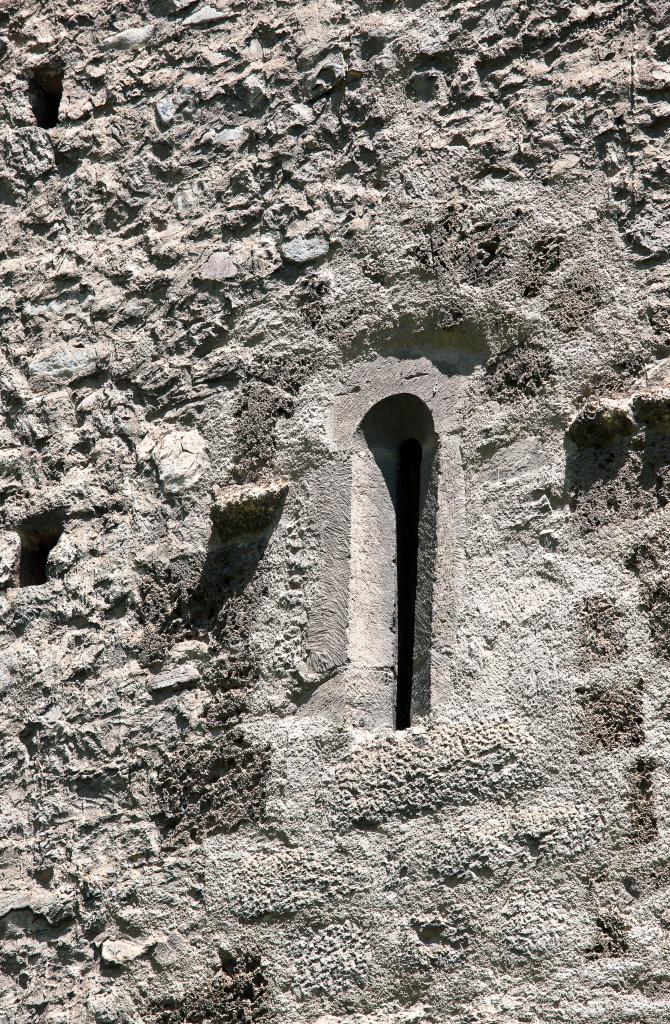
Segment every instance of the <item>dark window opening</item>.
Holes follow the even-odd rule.
[[[416,439],[408,439],[399,444],[397,464],[396,531],[397,551],[397,689],[395,723],[398,730],[409,728],[411,720],[412,689],[414,672],[414,644],[418,569],[422,447]]]
[[[38,126],[47,129],[55,127],[58,123],[59,110],[63,91],[63,71],[61,67],[51,66],[45,66],[35,70],[29,81],[28,91],[30,103]]]
[[[62,534],[63,526],[59,525],[40,529],[26,528],[19,531],[21,546],[19,566],[19,587],[27,587],[45,584],[48,580],[48,560],[50,552],[58,542]]]

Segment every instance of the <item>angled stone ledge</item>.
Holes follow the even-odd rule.
[[[592,400],[583,407],[568,427],[568,435],[578,448],[604,447],[615,443],[635,433],[636,427],[627,404],[606,400]]]
[[[227,541],[241,535],[262,533],[270,527],[288,492],[288,482],[284,480],[276,480],[268,483],[257,483],[214,487],[211,514],[212,523],[221,541]]]
[[[633,400],[632,407],[636,419],[649,429],[663,433],[670,432],[670,389],[659,388],[638,395]]]

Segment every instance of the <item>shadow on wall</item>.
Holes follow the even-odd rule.
[[[223,543],[214,529],[208,544],[207,554],[198,581],[188,594],[181,608],[184,623],[196,634],[207,632],[217,633],[219,628],[225,624],[221,617],[225,606],[231,599],[244,593],[253,579],[269,542],[269,534],[246,538],[242,541],[229,540]]]
[[[146,626],[140,657],[143,664],[155,666],[163,662],[173,644],[184,639],[217,640],[227,657],[231,673],[247,676],[252,672],[248,642],[253,601],[252,584],[282,510],[287,488],[283,481],[265,485],[236,485],[216,491],[212,507],[212,528],[206,552],[197,559],[190,555],[174,559],[166,566],[156,566],[143,587],[142,618]]]
[[[589,532],[611,521],[641,518],[667,505],[670,500],[670,398],[641,394],[630,405],[604,401],[591,403],[582,410],[570,426],[566,442],[566,462],[565,485],[571,511],[578,515],[582,532]]]
[[[226,601],[246,590],[254,576],[282,512],[288,486],[283,480],[266,484],[233,485],[216,489],[211,509],[213,527],[199,581],[191,593],[187,610],[188,620],[195,628],[208,628],[208,624],[217,622]]]

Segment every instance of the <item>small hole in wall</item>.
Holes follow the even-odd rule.
[[[36,69],[29,80],[28,91],[30,103],[38,126],[45,129],[54,128],[58,123],[59,110],[63,91],[63,70],[61,65],[46,65]]]
[[[26,528],[19,530],[21,545],[19,565],[19,587],[27,587],[45,584],[49,580],[48,565],[49,554],[58,542],[63,532],[63,525],[52,526],[39,528]]]

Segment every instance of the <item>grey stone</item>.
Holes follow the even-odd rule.
[[[246,129],[242,127],[234,127],[220,130],[213,137],[213,141],[219,145],[232,146],[238,146],[244,142],[248,137],[248,133]]]
[[[260,74],[254,73],[245,78],[239,85],[238,90],[248,112],[253,113],[260,110],[266,102],[267,96],[266,84],[264,79]]]
[[[30,182],[34,181],[50,173],[55,168],[55,156],[52,142],[47,131],[38,127],[31,126],[17,129],[5,135],[3,149],[6,162],[13,171]]]
[[[29,364],[28,369],[31,376],[37,378],[49,378],[59,381],[69,381],[93,374],[105,359],[105,355],[92,346],[79,348],[71,347],[45,353],[39,356]]]
[[[204,281],[208,281],[218,283],[235,278],[238,274],[238,269],[228,253],[220,251],[212,254],[200,268],[197,273],[197,278]]]
[[[297,236],[281,245],[281,254],[287,262],[299,265],[303,265],[314,261],[328,254],[330,248],[330,244],[327,239],[318,236],[306,237]]]
[[[205,26],[219,23],[230,18],[231,14],[229,10],[219,8],[209,5],[205,5],[197,9],[183,19],[182,23],[186,26]]]
[[[154,27],[150,25],[133,27],[114,34],[105,38],[102,43],[103,49],[118,49],[127,50],[136,48],[143,45],[151,38],[154,33]]]
[[[323,60],[307,77],[308,90],[312,98],[317,98],[331,91],[338,86],[344,83],[346,76],[346,64],[342,52],[336,51]]]
[[[200,673],[196,667],[192,665],[186,664],[165,672],[162,672],[152,677],[149,681],[149,688],[152,692],[156,692],[172,690],[178,690],[192,686],[197,685],[200,679]]]
[[[157,102],[156,107],[156,113],[158,121],[162,126],[167,128],[173,123],[177,109],[173,99],[170,97],[166,97]]]

